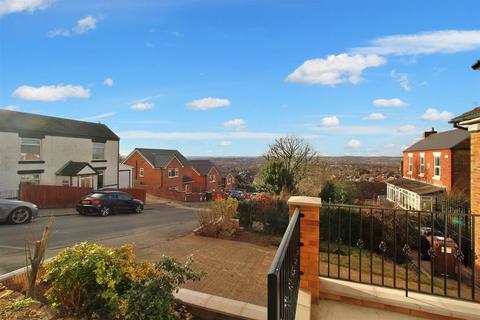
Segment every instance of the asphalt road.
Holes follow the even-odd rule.
[[[109,246],[116,246],[126,243],[134,243],[138,247],[147,247],[152,244],[171,240],[189,234],[197,226],[198,214],[193,210],[176,208],[163,205],[152,205],[145,208],[143,214],[119,214],[106,217],[73,215],[63,216],[57,216],[50,237],[46,258],[52,257],[62,249],[82,241],[97,242]],[[33,223],[26,225],[16,225],[0,224],[0,275],[25,266],[25,238],[34,233],[38,239],[49,221],[49,217],[38,217]]]

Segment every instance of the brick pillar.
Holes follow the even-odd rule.
[[[471,166],[470,168],[471,172],[471,209],[473,214],[480,214],[480,131],[471,131]],[[480,216],[475,220],[475,233],[474,237],[476,254],[479,258],[476,260],[477,272],[477,280],[480,275]]]
[[[321,198],[298,196],[292,196],[288,201],[290,216],[292,216],[296,208],[299,208],[304,217],[301,218],[300,231],[301,231],[300,240],[304,245],[301,249],[300,264],[300,269],[303,274],[300,279],[300,288],[310,292],[312,298],[312,302],[318,301],[319,297],[319,256],[320,216]]]

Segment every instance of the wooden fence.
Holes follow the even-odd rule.
[[[172,200],[188,202],[197,202],[202,201],[203,196],[204,198],[204,193],[186,193],[182,191],[171,190],[155,189],[146,189],[146,193],[156,196]]]

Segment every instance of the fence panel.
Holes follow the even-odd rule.
[[[63,208],[74,207],[82,197],[93,191],[93,188],[72,187],[62,186],[27,185],[21,185],[20,190],[20,200],[27,201],[35,204],[40,208]]]

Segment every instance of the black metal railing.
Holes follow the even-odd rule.
[[[411,291],[479,302],[480,297],[477,293],[480,288],[478,276],[475,271],[475,264],[477,257],[475,253],[475,225],[480,219],[480,215],[446,212],[432,212],[333,204],[327,203],[322,206],[320,221],[320,258],[319,275],[327,277],[405,290],[406,296]]]
[[[292,217],[286,230],[268,273],[268,320],[291,320],[295,319],[295,315],[300,281],[300,248],[302,245],[300,241],[300,220],[302,215],[297,207]]]

